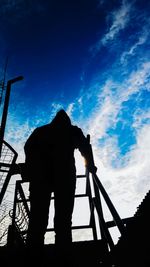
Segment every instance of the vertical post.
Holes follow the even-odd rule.
[[[91,213],[90,218],[90,224],[92,227],[93,235],[93,239],[95,240],[99,239],[97,237],[97,232],[95,219],[94,212],[94,208],[92,196],[91,186],[89,174],[88,169],[86,172],[86,194],[89,198],[89,202],[90,212]]]
[[[16,78],[12,79],[7,82],[7,85],[6,92],[4,105],[2,119],[1,123],[0,136],[0,155],[1,157],[2,145],[4,137],[6,123],[8,110],[9,102],[11,87],[12,84],[23,79],[23,76],[19,76]]]
[[[106,225],[103,214],[101,199],[99,190],[96,184],[95,183],[94,179],[94,175],[92,172],[92,177],[94,193],[95,197],[93,199],[95,208],[96,208],[98,216],[99,224],[100,229],[101,237],[104,242],[106,250],[108,250],[108,243],[111,249],[112,248],[114,247],[113,241]],[[90,149],[91,157],[94,165],[94,159],[93,154],[92,147],[90,143],[90,135],[87,135],[87,139],[90,146]]]
[[[86,179],[87,177],[86,184],[86,192],[89,197],[90,213],[91,211],[90,223],[92,227],[93,235],[93,239],[96,240],[98,239],[97,232],[95,217],[94,213],[94,209],[93,200],[92,193],[91,184],[90,177],[88,169],[86,171]],[[90,146],[90,135],[88,134],[87,136],[87,140]],[[93,159],[93,154],[92,156],[92,161]]]
[[[0,99],[0,103],[1,105],[3,93],[5,88],[5,81],[6,73],[8,62],[8,56],[7,56],[4,68],[4,75],[3,80],[1,86]]]

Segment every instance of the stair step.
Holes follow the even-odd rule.
[[[73,242],[71,247],[65,251],[65,245],[62,249],[58,250],[54,244],[49,245],[45,245],[43,252],[40,250],[35,250],[30,252],[30,253],[26,250],[22,248],[15,248],[7,249],[9,248],[0,249],[0,257],[3,261],[5,263],[5,267],[11,266],[11,265],[16,267],[23,266],[28,266],[52,267],[59,266],[64,267],[62,266],[69,267],[83,267],[87,266],[98,267],[104,266],[102,264],[108,253],[106,249],[105,245],[102,240],[96,241],[87,241]]]

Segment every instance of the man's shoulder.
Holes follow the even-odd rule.
[[[75,131],[81,131],[81,130],[78,126],[74,125],[71,125],[72,130]]]
[[[33,132],[38,133],[38,132],[42,132],[46,131],[51,128],[50,125],[51,124],[44,124],[46,125],[39,126],[36,128],[35,128]]]
[[[82,128],[77,127],[79,126],[74,125],[70,126],[72,127],[72,130],[75,135],[83,135],[83,133],[81,129]]]
[[[41,136],[45,135],[46,133],[47,131],[48,133],[49,124],[45,125],[43,125],[38,127],[34,129],[28,139],[29,140],[31,140],[39,138]]]

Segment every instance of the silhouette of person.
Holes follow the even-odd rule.
[[[64,110],[60,110],[49,124],[36,128],[29,137],[24,146],[26,171],[30,184],[30,214],[27,238],[27,244],[30,246],[40,246],[44,245],[44,237],[48,223],[50,199],[51,199],[51,193],[54,192],[54,202],[55,212],[54,219],[55,241],[56,244],[70,244],[72,241],[71,227],[72,223],[72,216],[74,204],[74,196],[76,184],[76,171],[74,155],[74,150],[78,149],[86,160],[87,166],[90,172],[96,171],[96,168],[92,159],[90,151],[90,146],[87,139],[80,128],[71,124],[71,120]]]

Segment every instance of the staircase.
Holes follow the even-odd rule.
[[[86,171],[86,175],[77,175],[77,179],[85,179],[85,193],[76,193],[75,199],[80,199],[84,198],[88,199],[90,214],[89,224],[83,225],[72,225],[72,231],[76,231],[86,229],[92,230],[92,240],[77,241],[73,241],[72,246],[73,247],[65,248],[65,243],[63,248],[57,248],[54,243],[45,245],[43,249],[38,248],[34,251],[28,251],[26,247],[26,236],[28,225],[28,219],[30,208],[28,194],[24,188],[26,183],[20,180],[16,181],[16,186],[14,200],[14,205],[12,213],[12,223],[9,228],[8,240],[7,245],[2,254],[8,257],[0,256],[5,258],[5,267],[9,266],[10,258],[12,263],[17,266],[16,258],[18,262],[23,260],[23,263],[27,266],[33,265],[34,260],[38,262],[42,261],[41,266],[58,266],[58,262],[60,261],[62,266],[71,266],[78,267],[82,266],[105,267],[111,267],[115,266],[113,260],[114,260],[110,253],[115,247],[113,240],[108,229],[113,223],[116,227],[116,222],[118,222],[118,227],[121,231],[124,230],[122,222],[107,194],[100,181],[96,175],[94,176]],[[105,222],[101,202],[100,191],[102,194],[112,212],[112,214],[115,218],[115,222]],[[54,232],[54,228],[52,227],[47,229],[47,233]],[[97,214],[97,220],[95,219]]]
[[[108,253],[102,240],[95,241],[89,241],[73,242],[72,247],[65,249],[63,248],[59,249],[53,244],[45,245],[43,249],[37,249],[33,251],[29,251],[25,248],[12,248],[10,249],[7,247],[0,248],[0,259],[4,264],[3,266],[7,267],[12,265],[17,267],[22,266],[35,266],[37,265],[42,267],[55,266],[84,267],[88,266],[97,267],[106,267],[111,266],[107,261],[107,266],[106,263]]]
[[[116,247],[109,230],[110,227],[117,226],[123,239],[126,234],[124,223],[120,218],[108,195],[96,174],[95,173],[91,174],[86,170],[84,175],[77,175],[77,180],[85,180],[85,190],[81,193],[76,192],[75,199],[85,199],[88,201],[89,213],[90,214],[88,223],[81,225],[72,225],[72,231],[77,231],[86,229],[92,231],[92,236],[90,240],[73,240],[71,248],[65,247],[65,243],[62,248],[58,248],[53,242],[49,244],[45,244],[43,248],[37,248],[29,251],[26,246],[26,239],[30,209],[30,201],[27,187],[28,183],[21,180],[16,181],[16,185],[15,189],[13,207],[12,211],[9,213],[11,217],[11,225],[10,223],[7,239],[7,245],[3,247],[0,247],[0,259],[5,263],[5,267],[12,265],[16,266],[36,266],[36,265],[45,267],[50,266],[61,266],[78,267],[82,266],[103,267],[121,267],[116,265],[114,254],[113,252]],[[113,221],[107,222],[104,217],[101,196],[102,196],[112,216]],[[53,226],[47,228],[47,233],[53,233],[54,230]]]
[[[57,248],[54,243],[50,244],[45,244],[43,251],[43,256],[41,256],[41,249],[39,252],[35,251],[32,251],[30,257],[34,261],[38,261],[42,260],[42,266],[58,266],[58,261],[61,260],[61,266],[68,264],[70,266],[74,266],[78,267],[82,266],[86,266],[89,264],[94,267],[99,266],[108,266],[109,250],[107,241],[103,233],[100,234],[104,237],[99,240],[98,231],[96,223],[95,212],[96,207],[95,204],[99,202],[99,206],[101,206],[99,195],[96,196],[97,201],[96,202],[91,189],[91,181],[89,178],[89,173],[86,173],[86,175],[77,175],[77,180],[81,179],[85,181],[85,192],[80,193],[76,193],[75,199],[84,199],[88,200],[90,212],[89,224],[79,225],[72,225],[72,231],[75,232],[81,230],[90,230],[92,238],[91,240],[79,241],[74,241],[71,248],[65,248],[65,243],[63,248]],[[12,213],[12,223],[9,228],[9,232],[7,241],[7,245],[3,252],[6,256],[10,255],[7,259],[8,263],[5,262],[5,266],[9,265],[9,261],[16,263],[16,257],[19,261],[23,258],[28,258],[28,252],[26,248],[26,234],[28,225],[29,207],[29,198],[27,198],[28,193],[24,191],[23,186],[26,184],[20,180],[16,182],[16,186],[14,200],[14,207]],[[55,228],[51,227],[52,228],[47,228],[47,233],[53,233]],[[99,229],[101,226],[99,223]],[[52,196],[52,201],[54,198]],[[101,217],[103,216],[101,213]]]

